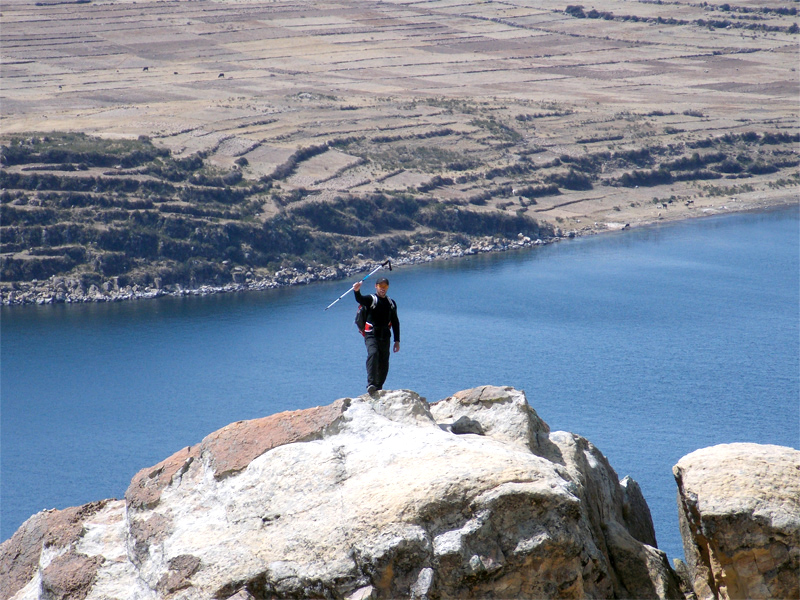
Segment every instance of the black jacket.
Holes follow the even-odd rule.
[[[366,320],[368,324],[364,332],[368,334],[377,329],[381,334],[391,328],[395,342],[400,342],[400,331],[399,320],[397,314],[397,309],[395,301],[387,297],[381,298],[375,294],[373,295],[363,295],[358,291],[354,291],[356,301],[367,309]]]

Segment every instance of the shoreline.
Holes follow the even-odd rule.
[[[23,306],[57,304],[77,304],[142,300],[170,296],[175,297],[204,296],[216,294],[261,291],[309,284],[322,281],[338,281],[364,272],[373,267],[375,262],[355,258],[353,265],[342,264],[314,269],[310,267],[303,271],[288,268],[277,271],[271,278],[229,283],[222,286],[202,285],[196,288],[186,288],[177,283],[159,287],[126,286],[120,289],[104,284],[103,289],[92,286],[87,290],[66,287],[69,276],[53,276],[45,281],[17,282],[16,286],[23,289],[0,290],[0,306]],[[550,238],[534,240],[521,234],[517,240],[494,236],[484,236],[474,239],[468,248],[458,243],[438,246],[412,246],[392,259],[393,265],[414,265],[437,261],[463,258],[483,254],[529,249],[575,238],[612,233],[664,224],[676,224],[694,219],[724,215],[774,211],[800,204],[800,197],[780,197],[757,203],[741,203],[733,209],[725,205],[717,209],[704,209],[701,214],[669,216],[642,216],[637,222],[621,223],[600,223],[568,231]]]

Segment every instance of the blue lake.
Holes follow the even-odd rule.
[[[525,391],[531,405],[553,430],[568,430],[590,439],[608,458],[621,478],[628,474],[639,482],[653,514],[659,546],[673,558],[682,557],[672,466],[686,453],[719,443],[750,442],[800,446],[800,213],[797,206],[775,212],[730,215],[573,240],[532,250],[396,268],[389,276],[402,327],[402,350],[393,356],[386,389],[412,389],[432,401],[481,384],[510,385]],[[322,310],[351,284],[343,281],[272,291],[110,304],[5,307],[1,308],[1,539],[6,539],[34,512],[123,495],[132,475],[231,422],[330,402],[365,391],[364,345],[353,324],[355,304],[348,296],[328,311]]]

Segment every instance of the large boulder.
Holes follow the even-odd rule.
[[[36,515],[0,548],[1,598],[229,599],[244,600],[279,597],[323,597],[359,600],[383,598],[682,598],[666,556],[654,547],[650,515],[634,481],[622,485],[600,450],[578,435],[550,431],[529,405],[522,391],[485,385],[431,405],[411,391],[383,391],[376,395],[340,400],[328,406],[235,423],[135,476],[124,501],[107,501],[86,507]]]
[[[720,445],[696,451],[682,458],[673,469],[678,486],[679,517],[685,555],[695,594],[699,600],[716,599],[800,598],[800,451],[785,447],[744,443]]]

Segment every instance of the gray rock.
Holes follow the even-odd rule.
[[[471,434],[484,435],[483,428],[479,422],[470,418],[465,415],[461,415],[450,427],[450,431],[455,434]]]
[[[657,548],[656,536],[649,508],[637,482],[629,477],[625,477],[620,483],[623,493],[623,517],[628,529],[633,537],[643,543]]]

